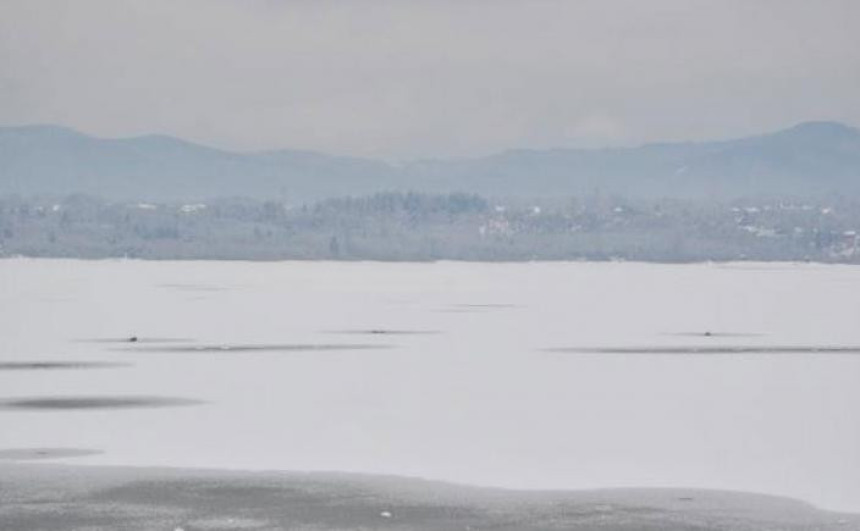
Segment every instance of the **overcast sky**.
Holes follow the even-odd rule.
[[[635,144],[650,141],[723,138],[782,128],[804,120],[837,120],[860,126],[860,0],[285,0],[1,0],[0,5],[0,124],[56,123],[101,136],[166,133],[225,148],[245,150],[285,147],[395,159],[482,154],[517,147],[586,147]]]

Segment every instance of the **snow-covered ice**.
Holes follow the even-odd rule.
[[[87,361],[133,363],[95,370],[0,371],[0,398],[71,396],[161,396],[200,400],[206,403],[170,409],[0,410],[0,448],[78,448],[104,451],[75,459],[82,463],[226,468],[355,471],[404,475],[519,488],[589,488],[639,486],[703,487],[771,493],[804,499],[825,508],[860,511],[860,356],[850,354],[604,355],[549,351],[554,348],[726,345],[860,346],[860,267],[801,264],[724,264],[668,265],[626,263],[418,264],[306,262],[166,262],[9,259],[0,261],[0,357],[4,362]],[[193,345],[331,345],[390,344],[388,349],[308,350],[304,349],[193,351]],[[437,333],[361,335],[366,330],[425,331]],[[185,348],[170,353],[170,338],[184,339]]]

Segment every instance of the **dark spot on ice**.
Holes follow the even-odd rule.
[[[666,334],[667,335],[683,337],[724,337],[728,338],[733,337],[741,338],[748,337],[761,337],[765,334],[757,333],[731,332],[714,332],[709,330],[702,332],[681,332]]]
[[[152,337],[131,336],[129,337],[102,338],[77,339],[75,342],[84,343],[109,344],[134,343],[163,344],[176,343],[189,343],[195,341],[188,338],[174,338]]]
[[[72,448],[19,448],[15,449],[0,449],[0,460],[32,460],[83,457],[101,454],[101,450]]]
[[[4,399],[0,400],[0,409],[15,410],[79,410],[112,409],[149,408],[197,405],[204,403],[200,401],[181,398],[145,396],[77,396],[73,397],[44,397]]]
[[[0,362],[0,371],[33,370],[62,370],[85,369],[112,368],[127,367],[132,365],[128,363],[100,362],[77,361],[75,362],[49,361],[39,361],[35,362]]]

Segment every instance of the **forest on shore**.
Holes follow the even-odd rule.
[[[309,259],[415,261],[440,260],[509,261],[544,260],[627,260],[667,262],[753,260],[802,260],[849,263],[860,262],[857,248],[860,225],[860,202],[836,198],[826,201],[761,198],[728,202],[672,199],[642,200],[596,196],[552,200],[497,202],[472,194],[431,194],[394,192],[293,205],[272,201],[226,198],[203,203],[153,203],[108,201],[89,196],[41,197],[0,196],[0,256],[99,258],[121,257],[151,259],[237,259],[258,260]]]

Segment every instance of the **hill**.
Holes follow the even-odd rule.
[[[782,131],[746,138],[715,142],[651,144],[635,148],[514,150],[482,158],[415,161],[396,167],[380,161],[287,150],[245,153],[219,150],[167,136],[146,136],[118,139],[97,138],[56,126],[0,127],[0,194],[91,194],[110,199],[133,199],[163,201],[202,200],[215,197],[242,196],[295,203],[347,195],[362,195],[385,191],[463,192],[510,198],[600,194],[647,198],[663,197],[728,199],[760,195],[816,196],[860,194],[860,130],[834,122],[807,122]]]

